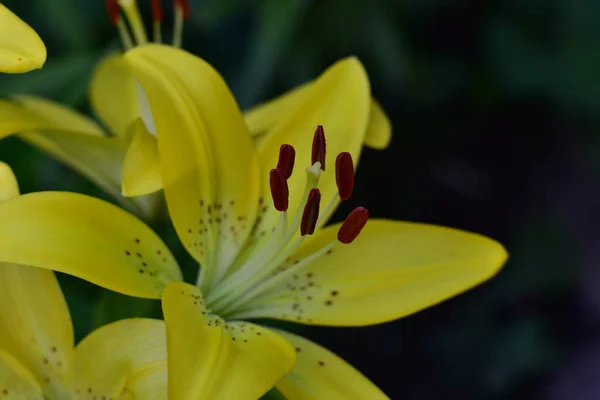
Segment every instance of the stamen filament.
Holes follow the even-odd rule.
[[[125,23],[123,19],[122,18],[118,18],[116,24],[123,47],[126,51],[131,49],[134,47],[133,40]]]
[[[147,37],[145,29],[143,23],[137,4],[136,0],[118,0],[119,4],[123,10],[126,16],[134,36],[138,45],[143,45],[147,43]]]
[[[181,48],[182,43],[182,39],[184,19],[184,7],[177,2],[175,6],[174,18],[173,39],[172,44],[174,47]]]
[[[160,44],[162,41],[161,26],[161,22],[156,20],[154,20],[153,23],[153,41],[156,43]]]

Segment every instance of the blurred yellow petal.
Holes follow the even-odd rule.
[[[166,333],[164,321],[149,319],[136,318],[121,320],[102,327],[94,331],[80,342],[75,349],[75,389],[82,393],[86,393],[90,397],[119,399],[121,394],[125,393],[139,399],[167,398],[167,372]],[[149,382],[153,377],[157,382]],[[155,392],[150,394],[149,389]]]
[[[318,225],[324,223],[335,207],[325,211],[327,205],[337,194],[337,187],[335,181],[335,158],[339,152],[346,151],[351,153],[356,163],[359,157],[366,131],[370,108],[370,88],[366,72],[357,58],[347,58],[336,63],[326,71],[310,86],[308,95],[304,96],[303,101],[287,113],[268,134],[259,147],[259,154],[261,165],[261,176],[269,177],[269,171],[277,165],[280,145],[285,143],[293,145],[296,150],[296,165],[293,175],[288,179],[289,191],[289,210],[296,210],[302,198],[307,176],[302,171],[311,164],[311,152],[313,135],[318,125],[323,125],[327,144],[326,170],[322,173],[319,186],[324,203]],[[271,202],[266,201],[266,211],[254,233],[258,237],[262,231],[271,232],[279,216]],[[263,198],[270,199],[269,185],[263,185]]]
[[[44,43],[35,31],[5,6],[0,3],[0,72],[11,73],[21,73],[41,68],[44,64],[46,59],[46,49]]]
[[[10,199],[19,195],[19,187],[15,176],[12,170],[9,165],[3,162],[0,162],[0,202]]]
[[[241,322],[233,322],[227,323],[218,317],[207,314],[200,291],[197,287],[183,283],[171,283],[165,290],[163,301],[163,311],[167,328],[168,365],[169,373],[169,400],[208,399],[232,400],[257,399],[273,387],[277,381],[289,371],[295,361],[295,350],[285,340],[278,335],[257,325]]]
[[[372,99],[370,111],[369,122],[365,139],[365,145],[372,148],[380,150],[387,148],[391,140],[392,134],[392,129],[391,122],[380,104],[376,101]]]
[[[233,318],[262,317],[274,317],[312,324],[338,326],[362,326],[390,321],[416,312],[467,290],[488,279],[497,273],[507,259],[507,253],[501,244],[484,236],[441,226],[384,220],[370,220],[356,241],[347,245],[339,244],[328,254],[324,255],[281,283],[277,289],[245,305],[244,310],[234,314]],[[339,223],[319,231],[291,257],[291,263],[308,255],[336,240]]]
[[[93,109],[100,120],[116,135],[123,135],[134,121],[139,117],[140,113],[136,89],[136,83],[123,60],[122,54],[111,54],[100,61],[92,77],[90,91],[90,101]]]
[[[125,61],[143,88],[149,100],[156,125],[161,166],[161,174],[169,211],[179,237],[190,253],[212,274],[217,268],[224,270],[236,255],[251,230],[258,206],[258,194],[260,186],[257,157],[240,111],[231,93],[220,75],[205,61],[186,52],[172,47],[156,45],[146,45],[134,49],[125,54]]]
[[[273,329],[296,348],[296,362],[290,373],[277,383],[276,387],[287,399],[302,400],[319,400],[323,399],[334,400],[367,400],[389,399],[384,393],[367,378],[342,359],[330,351],[309,340],[285,331]]]
[[[301,105],[310,95],[310,90],[314,83],[310,82],[301,85],[265,103],[256,106],[244,112],[244,117],[250,132],[256,143],[260,144],[269,133],[268,131],[275,126],[288,115],[294,112],[294,108]],[[364,139],[364,144],[368,147],[376,149],[384,149],[388,146],[391,139],[391,124],[387,116],[384,111],[376,100],[372,98],[368,126],[366,135]]]
[[[30,371],[9,354],[0,349],[0,395],[2,399],[11,400],[26,400],[45,400],[42,391],[37,381]]]
[[[127,151],[123,165],[122,178],[122,192],[124,196],[140,196],[152,193],[162,189],[162,183],[158,150],[157,139],[149,133],[141,119],[138,119],[133,126],[134,131],[133,138]]]
[[[145,298],[159,298],[167,282],[181,280],[181,274],[177,263],[164,243],[150,228],[134,216],[111,204],[85,195],[63,192],[42,192],[25,195],[0,203],[0,261],[34,266],[67,273],[120,293]]]
[[[46,395],[56,397],[69,391],[70,383],[70,371],[74,345],[73,330],[68,308],[57,280],[53,272],[27,266],[0,263],[0,348],[19,360],[37,379]]]

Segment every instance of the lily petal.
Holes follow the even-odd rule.
[[[330,253],[322,256],[282,282],[278,288],[245,305],[244,309],[234,314],[232,318],[271,317],[311,324],[337,326],[362,326],[390,321],[419,311],[460,293],[488,279],[498,271],[507,259],[507,253],[501,244],[484,236],[451,228],[424,224],[383,220],[370,220],[358,238],[349,245],[338,244]],[[335,241],[340,224],[336,224],[320,231],[291,257],[291,263],[307,256]]]
[[[124,135],[129,127],[139,117],[140,112],[135,80],[129,71],[123,60],[122,54],[111,54],[100,61],[92,76],[90,90],[90,101],[92,108],[98,117],[114,134],[119,136]]]
[[[280,336],[266,329],[250,323],[238,322],[227,323],[216,316],[208,315],[200,292],[197,287],[183,283],[172,283],[166,287],[163,299],[163,309],[167,330],[167,337],[169,380],[169,399],[174,400],[198,399],[198,398],[231,400],[256,399],[272,388],[291,368],[295,359],[294,349]]]
[[[94,331],[78,344],[75,350],[75,389],[82,393],[87,393],[89,397],[121,399],[120,395],[126,394],[139,399],[167,399],[167,370],[166,331],[164,321],[150,319],[137,318],[121,320],[104,326]],[[158,379],[154,383],[149,379]]]
[[[124,160],[122,174],[122,192],[124,196],[140,196],[155,192],[162,189],[162,183],[157,141],[155,137],[150,134],[142,120],[138,119],[133,126],[134,132],[132,140]]]
[[[22,265],[0,263],[0,336],[0,347],[22,363],[37,379],[43,386],[44,394],[57,398],[69,392],[71,362],[73,355],[73,330],[68,308],[57,280],[52,272]]]
[[[46,59],[46,48],[42,40],[34,30],[6,7],[0,3],[0,72],[11,73],[21,73],[41,68],[44,64]]]
[[[29,370],[21,364],[13,357],[0,349],[0,391],[3,395],[3,398],[12,399],[44,400],[44,396],[40,387],[36,380]]]
[[[18,184],[15,176],[12,170],[9,165],[3,162],[0,162],[0,202],[7,200],[11,198],[16,197],[20,194]]]
[[[318,400],[322,399],[335,400],[370,399],[368,400],[389,399],[386,395],[366,377],[342,359],[327,349],[307,339],[282,330],[272,329],[282,336],[296,348],[296,362],[290,373],[277,383],[276,388],[287,398],[298,400]]]
[[[128,52],[124,57],[126,62],[146,93],[151,106],[157,131],[161,168],[161,174],[170,215],[181,240],[193,257],[207,267],[206,271],[213,272],[215,268],[226,268],[242,246],[252,227],[258,206],[258,196],[260,184],[256,154],[240,111],[230,91],[220,75],[206,62],[182,50],[167,46],[148,45],[138,47]]]
[[[166,283],[182,279],[178,265],[168,248],[152,230],[137,218],[112,204],[85,195],[63,192],[42,192],[25,195],[0,203],[0,261],[40,267],[70,274],[123,294],[146,298],[159,298]]]
[[[312,139],[317,125],[323,125],[325,132],[329,167],[321,175],[319,189],[326,204],[337,195],[334,162],[335,156],[342,151],[350,152],[357,163],[365,136],[370,109],[370,89],[367,74],[359,60],[355,58],[348,58],[336,63],[326,71],[308,88],[309,92],[303,102],[299,104],[273,128],[260,145],[259,154],[261,165],[261,176],[269,176],[269,171],[277,165],[280,145],[285,143],[290,144],[296,148],[297,171],[288,179],[289,193],[289,206],[291,210],[296,210],[303,196],[306,177],[301,171],[310,165],[311,157]],[[270,232],[280,215],[268,201],[263,216],[255,232],[257,238],[263,231]],[[323,211],[319,219],[319,225],[323,224],[336,207]],[[267,185],[263,190],[263,198],[270,199],[269,189]]]
[[[288,115],[293,112],[294,108],[302,104],[310,95],[310,90],[315,82],[310,82],[301,85],[287,92],[280,96],[266,102],[258,105],[244,112],[244,117],[251,135],[256,143],[260,144],[265,137],[269,135],[269,130],[274,127],[283,119]],[[377,149],[385,149],[390,143],[392,131],[391,126],[391,122],[378,102],[372,98],[367,132],[364,139],[365,146]]]

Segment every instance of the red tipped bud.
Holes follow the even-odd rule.
[[[309,194],[303,213],[300,227],[302,236],[307,235],[312,235],[315,229],[319,214],[321,195],[319,189],[312,189]]]
[[[162,23],[164,19],[164,15],[162,7],[162,0],[151,0],[151,7],[152,17],[154,21],[160,22]]]
[[[336,182],[338,189],[339,196],[343,200],[347,200],[351,195],[353,190],[354,182],[354,169],[352,157],[350,153],[346,152],[342,152],[337,156],[336,161]]]
[[[279,157],[278,161],[277,168],[282,170],[284,172],[286,179],[289,179],[292,174],[294,166],[295,160],[295,151],[294,147],[288,144],[283,144],[280,148]]]
[[[117,2],[117,0],[106,0],[105,2],[110,22],[114,25],[116,25],[119,19],[120,15],[120,11],[119,6]]]
[[[316,130],[313,138],[311,160],[311,165],[318,161],[321,163],[321,170],[325,171],[326,142],[323,128],[320,124]]]
[[[363,207],[357,207],[348,215],[346,219],[342,224],[339,230],[337,235],[338,239],[341,243],[348,244],[354,241],[366,224],[369,216],[368,210]]]
[[[287,182],[284,171],[278,168],[270,170],[270,185],[273,201],[275,208],[279,211],[287,211],[288,207],[289,190]]]
[[[190,11],[189,0],[174,0],[175,7],[181,7],[183,11],[183,15],[184,19],[188,20],[190,17]]]

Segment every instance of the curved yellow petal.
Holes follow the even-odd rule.
[[[71,361],[73,354],[73,330],[68,308],[57,280],[53,272],[23,265],[0,263],[0,348],[19,360],[37,379],[46,395],[56,397],[69,392],[70,384]]]
[[[386,395],[366,377],[342,359],[327,349],[303,337],[282,330],[272,329],[282,336],[296,348],[296,362],[290,373],[277,383],[276,388],[287,398],[297,400],[318,400],[322,399],[335,400],[360,400],[367,399],[371,400],[388,399]]]
[[[12,170],[9,165],[3,162],[0,162],[0,202],[4,201],[17,196],[20,194],[18,184],[15,176]]]
[[[25,195],[0,203],[0,261],[34,266],[67,273],[123,294],[146,298],[159,298],[166,283],[181,280],[181,274],[177,263],[164,243],[150,228],[134,216],[111,204],[85,195],[63,192],[44,192]]]
[[[100,120],[116,135],[123,135],[129,127],[139,116],[140,112],[135,80],[129,71],[123,60],[122,54],[111,54],[100,61],[92,76],[90,90],[90,101],[92,108]]]
[[[44,64],[46,59],[46,48],[42,40],[34,30],[6,7],[0,3],[0,72],[11,73],[21,73],[41,68]]]
[[[269,133],[264,139],[259,147],[259,154],[261,165],[261,176],[269,177],[269,171],[277,165],[280,145],[285,143],[293,145],[296,150],[296,164],[293,175],[288,179],[289,191],[289,209],[295,211],[300,204],[306,181],[306,175],[303,170],[311,164],[312,140],[317,125],[323,125],[327,144],[327,153],[326,168],[321,175],[319,186],[323,203],[319,224],[323,224],[336,207],[326,210],[326,206],[337,194],[337,187],[335,181],[335,158],[339,152],[346,151],[351,153],[356,163],[359,157],[366,131],[370,108],[370,87],[366,72],[358,59],[351,57],[338,62],[322,74],[310,88],[302,103],[293,108]],[[259,238],[262,231],[270,232],[276,224],[279,214],[273,206],[271,201],[265,201],[264,213],[255,231],[255,238]],[[263,188],[263,197],[270,200],[270,187],[266,184]]]
[[[295,359],[294,349],[283,338],[268,330],[253,324],[241,322],[226,322],[216,316],[208,315],[200,292],[197,287],[183,283],[172,283],[166,287],[163,298],[163,309],[167,330],[168,363],[169,375],[169,400],[208,399],[233,400],[256,399],[272,388],[291,368]]]
[[[365,145],[372,148],[382,150],[388,147],[392,136],[392,129],[391,122],[382,107],[374,98],[371,103],[370,111],[369,122],[365,139]]]
[[[164,321],[151,319],[136,318],[121,320],[104,326],[94,331],[80,342],[75,349],[74,387],[81,393],[85,393],[90,397],[119,399],[121,395],[126,394],[138,399],[167,398],[167,374],[166,331]],[[153,383],[150,379],[157,379]]]
[[[30,371],[9,354],[0,349],[0,392],[2,399],[11,400],[45,400],[42,391],[38,383]]]
[[[124,57],[126,62],[146,93],[150,103],[156,126],[163,184],[170,214],[180,239],[195,259],[202,263],[208,273],[214,273],[216,269],[225,270],[236,255],[251,230],[258,205],[258,196],[260,184],[257,158],[241,113],[231,93],[220,75],[206,62],[182,50],[167,46],[147,45],[130,50]]]
[[[287,278],[273,291],[245,305],[244,309],[233,315],[237,318],[258,317],[274,317],[311,324],[338,326],[358,326],[381,323],[408,315],[452,297],[488,279],[498,271],[507,259],[507,253],[501,244],[484,236],[441,226],[386,220],[370,220],[356,241],[347,245],[339,244],[328,254],[324,255]],[[290,264],[335,241],[339,223],[317,232],[290,260]]]
[[[122,192],[124,196],[140,196],[156,192],[162,189],[162,182],[160,168],[160,161],[158,153],[158,146],[156,138],[150,134],[140,118],[134,124],[133,128],[135,131],[124,161],[122,173]]]

